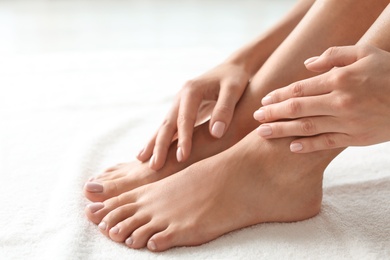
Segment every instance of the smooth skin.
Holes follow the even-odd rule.
[[[260,138],[253,131],[236,144],[224,151],[192,165],[177,173],[156,181],[127,191],[103,201],[88,205],[86,209],[87,217],[99,226],[102,233],[117,242],[123,242],[131,248],[141,248],[146,246],[150,251],[163,251],[175,246],[198,245],[209,241],[231,231],[254,224],[273,221],[284,222],[303,220],[318,214],[321,204],[323,171],[329,163],[340,151],[336,149],[313,153],[305,156],[291,153],[286,148],[293,138],[286,138],[267,140]],[[237,105],[230,130],[234,126],[249,130],[253,124],[245,125],[238,123],[251,117],[262,97],[274,89],[314,74],[304,69],[303,61],[316,53],[321,53],[330,46],[352,44],[356,43],[372,24],[388,3],[379,1],[373,2],[350,0],[317,1],[295,29],[276,50],[253,78]],[[361,17],[358,24],[355,17]],[[280,71],[285,72],[281,77]]]
[[[322,72],[329,71],[319,76],[297,82],[272,92],[262,99],[263,107],[254,113],[254,118],[263,123],[257,130],[258,134],[266,139],[293,136],[302,136],[294,141],[290,145],[291,152],[305,153],[321,150],[352,146],[365,146],[390,141],[390,52],[390,33],[388,29],[390,25],[390,4],[381,15],[367,33],[356,46],[332,47],[318,57],[313,57],[305,61],[306,68],[311,71]]]
[[[235,108],[249,82],[268,58],[285,39],[295,27],[313,4],[314,0],[300,0],[280,22],[251,42],[234,53],[225,61],[210,71],[187,82],[178,93],[171,109],[165,118],[161,126],[147,144],[140,152],[137,157],[142,162],[149,160],[150,169],[157,170],[162,168],[166,161],[168,152],[173,140],[177,139],[176,156],[177,162],[184,162],[189,158],[192,149],[194,125],[209,118],[209,132],[215,138],[220,138],[225,135],[232,121]]]

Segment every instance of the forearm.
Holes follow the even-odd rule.
[[[372,45],[379,48],[384,50],[390,52],[390,4],[389,4],[370,28],[363,37],[359,40],[358,44],[365,44]]]
[[[310,8],[315,1],[316,0],[299,0],[293,8],[275,25],[257,38],[234,53],[228,58],[228,61],[244,66],[245,70],[252,76],[257,72],[262,65],[274,51],[284,40],[300,21]]]

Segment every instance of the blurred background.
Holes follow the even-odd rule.
[[[211,47],[231,50],[236,48],[258,34],[276,20],[289,6],[294,1],[290,0],[267,1],[263,0],[164,0],[116,0],[112,1],[104,0],[0,0],[0,54],[19,53],[54,52],[89,51],[113,51],[133,49],[160,48],[165,49]]]
[[[0,109],[13,110],[43,108],[57,108],[66,106],[92,108],[115,105],[126,107],[129,103],[149,106],[164,100],[169,102],[185,81],[199,75],[221,62],[232,52],[258,35],[282,16],[295,1],[289,0],[268,1],[262,0],[244,0],[240,1],[226,0],[197,1],[193,0],[110,0],[0,0],[0,89],[3,93],[0,97]]]

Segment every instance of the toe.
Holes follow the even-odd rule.
[[[141,226],[134,231],[132,233],[130,238],[132,243],[131,246],[126,239],[126,243],[129,247],[137,249],[146,247],[147,245],[148,240],[156,233],[160,232],[162,230],[166,229],[166,225],[161,224],[163,223],[158,223],[155,221],[151,221],[146,224]]]
[[[164,251],[168,249],[179,245],[177,240],[177,232],[174,232],[174,228],[169,227],[168,228],[151,236],[147,243],[147,248],[151,251],[159,252],[160,251]]]
[[[137,187],[137,183],[131,178],[125,176],[120,178],[100,182],[100,180],[92,182],[87,182],[84,187],[84,193],[86,197],[90,200],[94,202],[101,202],[124,193],[124,192],[132,190]]]
[[[124,205],[133,203],[135,200],[136,196],[132,191],[121,194],[120,196],[114,197],[105,201],[103,202],[105,203],[97,202],[87,205],[85,212],[89,220],[96,224],[100,223],[104,217],[114,210]]]

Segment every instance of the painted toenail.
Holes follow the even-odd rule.
[[[266,125],[261,125],[261,126],[257,128],[257,133],[261,136],[268,136],[272,135],[272,128],[270,126]]]
[[[95,213],[96,212],[104,207],[104,204],[100,202],[96,202],[98,203],[92,203],[88,205],[87,206],[87,207],[91,213]]]
[[[261,121],[265,119],[265,114],[263,110],[262,109],[258,109],[260,110],[255,111],[254,116],[255,119],[259,121]]]
[[[108,225],[104,222],[102,222],[97,226],[102,230],[106,230],[107,226]]]
[[[101,184],[94,182],[89,182],[85,184],[85,189],[89,192],[98,193],[103,192],[103,186]]]
[[[292,143],[290,146],[290,150],[293,152],[297,152],[302,150],[303,149],[303,145],[300,143]]]
[[[147,246],[150,250],[155,251],[157,248],[155,242],[151,240],[149,240],[147,244]]]
[[[125,242],[126,245],[131,246],[133,243],[133,239],[130,237],[126,239]]]
[[[119,227],[116,226],[110,229],[110,233],[114,234],[118,234],[120,230]]]
[[[181,162],[183,159],[183,155],[181,147],[178,147],[176,154],[176,155],[178,162]]]

